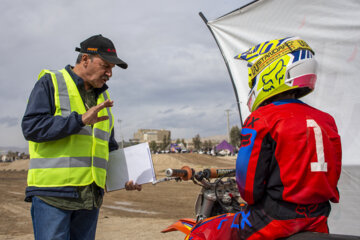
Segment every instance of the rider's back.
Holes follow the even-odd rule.
[[[275,200],[280,200],[297,204],[315,204],[327,201],[339,202],[339,194],[336,186],[341,172],[341,144],[334,119],[328,114],[303,103],[298,100],[292,99],[278,101],[259,108],[250,115],[250,119],[255,119],[254,124],[246,126],[256,131],[257,136],[253,145],[250,164],[254,164],[257,166],[248,166],[257,169],[252,172],[248,170],[248,174],[255,174],[247,177],[246,187],[251,188],[250,192],[245,190],[245,200],[250,203],[259,201],[264,195],[268,195]],[[249,183],[254,176],[253,187]]]

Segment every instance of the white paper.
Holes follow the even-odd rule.
[[[110,152],[107,173],[106,187],[107,191],[112,191],[121,189],[125,188],[125,183],[130,180],[138,184],[143,184],[152,182],[156,181],[156,178],[150,151],[148,143],[142,143],[136,145]]]

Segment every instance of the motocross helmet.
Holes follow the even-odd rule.
[[[316,79],[316,60],[313,58],[314,52],[306,42],[297,37],[288,37],[264,42],[235,57],[237,59],[248,60],[249,86],[251,89],[248,98],[247,104],[251,113],[267,100],[281,93],[294,90],[296,99],[302,97],[314,90]]]

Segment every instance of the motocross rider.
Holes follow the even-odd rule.
[[[242,141],[236,164],[236,179],[241,196],[248,204],[247,208],[235,214],[226,214],[207,219],[195,226],[188,238],[193,240],[198,239],[273,239],[290,236],[298,232],[307,231],[329,233],[327,219],[331,209],[329,201],[339,203],[339,194],[337,186],[341,170],[341,143],[336,124],[332,116],[306,104],[298,99],[308,94],[314,90],[316,79],[316,62],[314,58],[314,52],[306,42],[297,37],[290,37],[265,42],[251,48],[247,51],[234,58],[248,61],[250,91],[248,99],[248,106],[251,113],[245,122],[241,134]]]

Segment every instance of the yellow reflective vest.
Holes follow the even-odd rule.
[[[106,172],[109,155],[109,140],[114,124],[114,119],[112,114],[110,108],[104,108],[98,114],[98,116],[109,116],[108,120],[102,121],[97,123],[92,126],[88,125],[84,126],[78,133],[70,135],[62,139],[40,143],[29,141],[30,163],[27,180],[28,186],[45,187],[80,186],[88,185],[94,182],[101,188],[105,188]],[[51,74],[52,80],[54,87],[54,97],[56,110],[54,116],[60,116],[64,117],[69,116],[73,111],[83,115],[86,111],[84,104],[74,81],[66,70],[62,70],[54,72],[47,70],[43,70],[39,75],[39,79],[45,74]],[[97,98],[97,105],[109,99],[109,94],[106,90]]]

